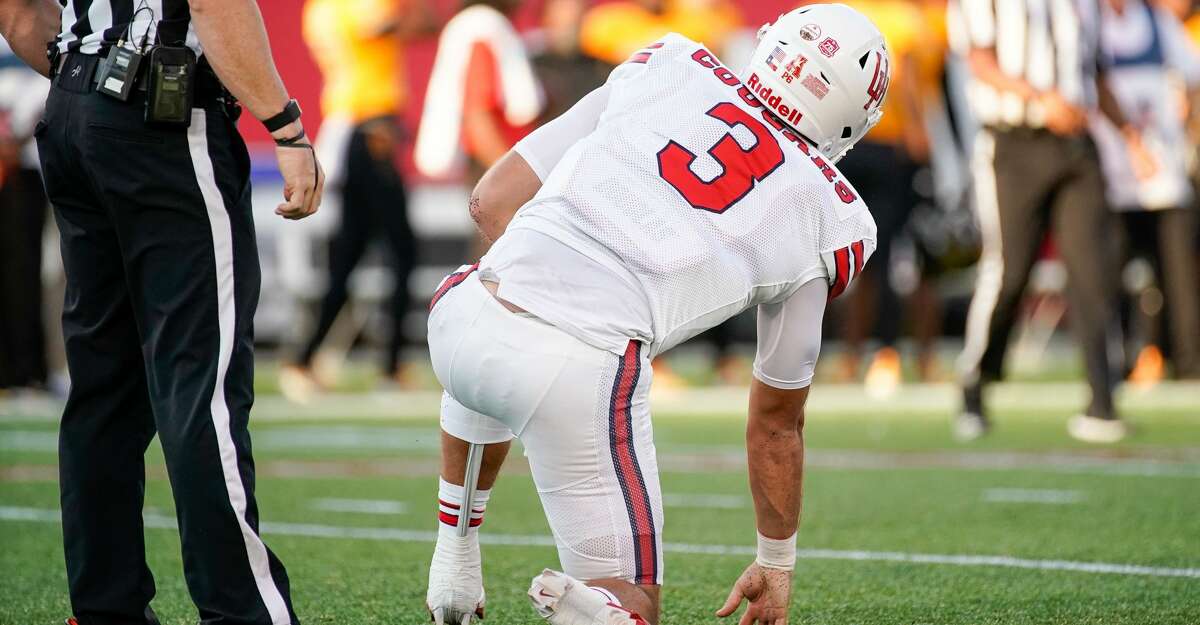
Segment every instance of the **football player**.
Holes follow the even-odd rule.
[[[534,578],[529,595],[537,612],[555,625],[659,623],[663,509],[648,402],[653,357],[750,307],[758,311],[758,344],[747,429],[749,471],[757,523],[758,558],[747,567],[716,614],[727,617],[748,601],[742,625],[787,623],[801,499],[804,406],[816,362],[826,301],[843,293],[876,247],[876,227],[865,205],[834,165],[878,120],[889,79],[888,53],[878,28],[854,9],[834,4],[798,8],[763,28],[751,63],[739,77],[702,44],[671,34],[635,54],[573,108],[524,139],[486,174],[471,197],[472,216],[494,245],[478,265],[464,266],[441,283],[430,306],[429,341],[433,369],[446,390],[442,406],[443,458],[439,495],[440,531],[430,571],[427,605],[438,625],[482,618],[484,601],[478,534],[492,486],[512,437],[521,438],[558,550],[562,572],[546,570]]]

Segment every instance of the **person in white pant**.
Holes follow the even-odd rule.
[[[787,13],[760,32],[760,45],[740,79],[701,44],[672,33],[635,54],[575,107],[523,140],[488,172],[472,195],[471,214],[494,245],[478,265],[465,266],[441,282],[430,306],[429,341],[433,369],[446,390],[442,408],[443,456],[439,502],[440,533],[430,570],[427,605],[436,623],[467,623],[483,614],[484,601],[478,533],[497,473],[514,435],[521,438],[556,542],[563,572],[547,570],[535,578],[529,594],[537,612],[555,625],[659,622],[663,510],[648,401],[653,357],[748,308],[757,307],[759,334],[746,438],[760,550],[717,614],[731,616],[743,600],[750,602],[742,623],[787,623],[801,494],[803,410],[819,349],[825,303],[844,292],[875,248],[876,226],[862,201],[833,165],[878,121],[889,78],[887,50],[876,26],[844,5],[813,5]],[[472,446],[485,445],[477,480],[467,460]]]

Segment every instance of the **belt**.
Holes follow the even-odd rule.
[[[83,93],[94,91],[98,85],[98,68],[103,59],[98,55],[70,52],[59,55],[54,70],[52,84],[57,87],[76,92]],[[202,105],[216,103],[232,103],[233,99],[209,65],[197,65],[194,105]],[[150,63],[143,61],[135,78],[134,92],[146,93]]]

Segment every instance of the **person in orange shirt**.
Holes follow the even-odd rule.
[[[406,191],[394,159],[400,130],[398,117],[408,101],[402,54],[407,40],[431,26],[430,14],[422,0],[307,0],[303,14],[303,35],[322,73],[324,82],[321,101],[324,120],[319,148],[334,155],[328,183],[341,200],[341,220],[329,243],[328,288],[321,302],[316,323],[295,362],[281,371],[281,388],[290,398],[302,400],[320,385],[311,370],[312,361],[349,296],[348,280],[373,238],[380,237],[389,245],[394,286],[387,309],[392,335],[384,355],[383,370],[387,378],[406,384],[400,353],[408,343],[401,324],[409,305],[408,279],[416,262],[416,244],[407,216]]]

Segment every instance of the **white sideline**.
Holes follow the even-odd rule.
[[[928,554],[855,550],[799,549],[796,556],[801,559],[853,561],[868,561],[977,567],[992,567],[1138,576],[1200,579],[1200,567],[1174,568],[1112,563],[1030,559],[1005,556]],[[437,532],[388,528],[348,527],[313,524],[266,522],[260,527],[263,533],[287,536],[426,543],[434,543],[437,537]],[[732,556],[754,556],[757,547],[746,545],[722,545],[666,542],[663,546],[664,551],[672,553]],[[0,521],[21,521],[47,523],[60,523],[60,510],[0,506]],[[480,533],[481,542],[489,545],[555,547],[552,537],[541,535],[521,535]],[[146,528],[173,529],[177,527],[175,517],[156,514],[146,514],[144,518]]]

